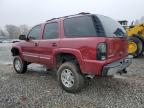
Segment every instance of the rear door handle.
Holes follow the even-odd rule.
[[[56,43],[52,43],[52,46],[55,47],[58,45]]]

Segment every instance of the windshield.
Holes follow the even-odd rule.
[[[107,37],[122,37],[126,36],[126,31],[125,30],[121,25],[121,24],[114,20],[108,17],[101,15],[96,15],[100,20],[102,24],[105,31]]]

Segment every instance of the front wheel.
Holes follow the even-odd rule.
[[[58,75],[57,73],[58,79],[58,80],[61,86],[64,90],[68,92],[73,93],[80,91],[84,86],[84,77],[83,77],[81,73],[80,75],[80,71],[78,66],[70,62],[65,62],[67,63],[63,63],[58,70]]]
[[[13,60],[13,65],[16,72],[20,74],[25,73],[27,70],[27,62],[22,60],[20,56],[15,56]]]

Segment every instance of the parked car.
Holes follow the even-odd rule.
[[[11,43],[11,41],[9,40],[3,40],[2,43]]]
[[[20,42],[20,40],[18,39],[14,39],[10,41],[13,43]]]
[[[128,55],[127,47],[128,49],[128,44],[126,36],[126,32],[122,26],[116,21],[108,17],[102,15],[98,15],[86,13],[79,13],[81,14],[72,15],[59,18],[54,18],[43,23],[37,25],[32,28],[29,32],[27,36],[23,35],[18,38],[23,41],[13,44],[12,49],[12,55],[14,56],[13,65],[16,72],[20,74],[27,72],[27,66],[32,63],[36,63],[45,65],[51,70],[57,71],[58,82],[59,82],[62,88],[68,92],[72,92],[72,93],[80,91],[84,86],[86,77],[92,78],[95,76],[107,76],[117,72],[126,73],[126,69],[131,63],[132,57]]]

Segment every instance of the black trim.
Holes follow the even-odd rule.
[[[92,19],[94,23],[95,29],[98,36],[99,37],[106,37],[106,33],[105,33],[104,29],[100,20],[96,15],[92,15]]]

